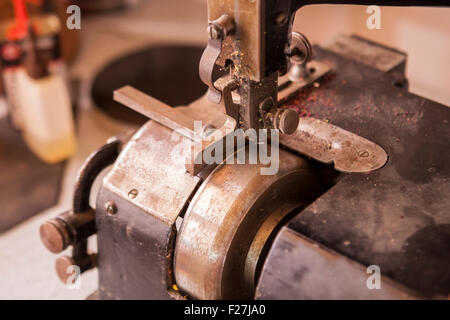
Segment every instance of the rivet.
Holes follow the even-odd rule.
[[[128,196],[131,200],[132,199],[136,198],[138,194],[138,190],[136,189],[131,189],[128,194]]]
[[[286,23],[288,19],[287,14],[284,12],[282,12],[277,15],[276,20],[277,25],[281,26],[285,24],[286,24]]]
[[[359,157],[365,158],[369,156],[369,152],[365,150],[361,150],[363,151],[359,151],[358,154]]]
[[[113,201],[110,200],[105,203],[105,210],[107,214],[112,215],[116,214],[117,212],[117,207],[114,201]]]

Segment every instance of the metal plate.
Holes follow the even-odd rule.
[[[370,141],[355,134],[335,126],[327,122],[310,117],[301,117],[296,132],[291,135],[282,135],[280,138],[280,143],[285,146],[323,163],[328,164],[334,163],[334,168],[339,171],[349,173],[369,173],[382,167],[386,162],[388,158],[387,154],[381,147]]]
[[[200,182],[200,178],[188,174],[185,168],[185,150],[189,150],[191,144],[190,140],[153,121],[149,121],[135,134],[119,156],[112,169],[104,179],[104,185],[110,190],[144,210],[147,214],[155,217],[169,225],[174,224],[176,219],[181,212],[190,196]],[[136,195],[129,194],[135,190]]]
[[[99,290],[99,299],[170,299],[169,288],[172,284],[171,276],[172,262],[171,250],[175,235],[174,226],[169,225],[150,215],[140,208],[131,203],[125,198],[120,197],[106,188],[102,188],[97,199],[96,221],[98,250]],[[113,201],[117,207],[117,212],[113,215],[106,213],[104,204],[108,201]]]
[[[172,255],[176,230],[175,223],[177,218],[184,213],[191,198],[201,181],[199,177],[191,177],[185,168],[185,150],[190,147],[191,141],[154,121],[150,120],[134,135],[124,148],[110,171],[105,178],[97,200],[96,221],[98,244],[99,277],[99,296],[103,299],[167,299],[178,296],[174,292],[170,294],[173,282],[172,269]],[[113,213],[106,213],[105,204],[113,202],[115,209]]]

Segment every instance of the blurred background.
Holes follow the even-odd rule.
[[[11,53],[11,43],[35,43],[37,50],[33,55],[29,45],[26,57],[33,57],[32,68],[24,62],[20,64],[29,73],[25,78],[26,92],[38,92],[37,97],[52,104],[55,98],[41,80],[51,78],[55,86],[59,84],[62,91],[67,90],[68,98],[67,124],[73,123],[74,147],[53,162],[30,140],[29,127],[40,121],[31,121],[29,125],[24,118],[18,125],[11,116],[13,103],[28,109],[36,101],[14,101],[14,90],[23,90],[20,77],[9,80],[20,68],[4,62],[0,68],[2,75],[0,101],[0,200],[3,209],[0,214],[0,299],[83,299],[96,289],[97,274],[95,270],[83,273],[80,289],[71,290],[61,284],[54,271],[55,256],[48,252],[40,242],[38,229],[43,221],[71,208],[72,192],[78,170],[90,153],[105,143],[106,139],[123,131],[137,128],[145,119],[113,102],[112,91],[128,83],[173,106],[187,104],[206,91],[197,74],[199,59],[207,40],[206,0],[73,0],[33,1],[27,4],[30,21],[36,25],[35,29],[23,29],[35,34],[37,40],[28,34],[14,38],[8,31],[15,26],[13,0],[0,0],[0,43],[10,45],[1,52]],[[358,35],[408,53],[407,76],[410,82],[410,91],[445,105],[450,105],[450,28],[449,9],[411,8],[381,8],[381,30],[369,30],[366,26],[367,15],[365,6],[334,6],[321,5],[302,8],[296,15],[294,29],[306,35],[313,44],[325,45],[340,33]],[[67,7],[72,4],[81,6],[81,30],[66,29]],[[55,36],[58,40],[49,47],[53,53],[50,57],[39,54],[39,39]],[[43,124],[62,130],[57,124],[63,120],[53,115],[41,120]],[[50,21],[53,27],[46,35],[38,21]],[[45,64],[47,71],[34,77],[32,69]],[[56,135],[52,129],[45,138],[50,141]],[[9,92],[5,81],[13,84]],[[53,22],[59,19],[59,29]],[[89,245],[95,250],[95,241]],[[36,104],[37,111],[43,106]]]

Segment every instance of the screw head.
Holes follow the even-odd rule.
[[[275,104],[272,98],[270,96],[260,103],[260,109],[265,112],[269,112],[270,110],[274,108]]]
[[[209,24],[207,31],[208,29],[209,38],[213,40],[217,40],[221,38],[222,36],[222,31],[217,25],[213,24],[211,24],[210,26]]]
[[[133,199],[137,197],[138,195],[138,190],[136,189],[131,189],[128,194],[128,197],[131,199]]]
[[[105,203],[105,210],[107,214],[112,215],[113,215],[117,213],[117,207],[114,201],[110,200]]]
[[[369,156],[369,152],[365,150],[362,150],[358,152],[358,156],[364,158],[368,157]]]
[[[288,20],[288,17],[286,13],[284,12],[280,12],[277,16],[275,20],[277,25],[282,26],[286,24]]]

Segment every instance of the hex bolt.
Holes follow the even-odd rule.
[[[235,24],[234,19],[230,16],[226,14],[223,14],[222,16],[215,20],[210,22],[207,30],[209,37],[209,39],[214,40],[222,40],[228,35],[234,32],[235,28]]]
[[[117,213],[117,207],[114,201],[110,200],[105,203],[105,210],[107,214],[112,215],[113,215]]]

